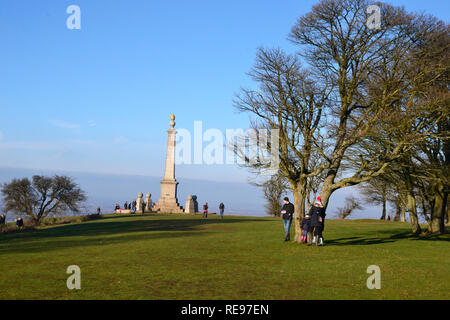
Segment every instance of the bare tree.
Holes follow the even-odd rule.
[[[375,154],[381,151],[377,145],[381,143],[387,147],[392,147],[405,138],[410,139],[410,144],[402,153],[382,174],[384,178],[389,177],[392,184],[396,185],[401,199],[405,197],[414,235],[421,232],[418,217],[420,211],[429,224],[429,233],[445,233],[444,220],[450,183],[449,179],[450,149],[450,110],[448,106],[448,74],[450,69],[449,56],[450,35],[448,25],[431,16],[417,16],[409,34],[412,38],[410,48],[395,66],[385,66],[381,83],[373,81],[375,96],[383,96],[383,92],[394,85],[403,94],[398,94],[392,105],[391,111],[374,126],[376,134],[368,139],[368,144],[360,148]]]
[[[275,128],[280,130],[279,141],[280,169],[287,178],[294,192],[296,211],[296,237],[300,234],[298,222],[304,215],[306,201],[313,189],[311,181],[324,174],[320,193],[325,209],[331,195],[338,189],[363,183],[384,174],[396,163],[401,163],[406,202],[414,233],[420,232],[417,214],[415,172],[414,148],[436,136],[434,128],[445,119],[445,113],[440,110],[442,100],[434,101],[427,88],[443,83],[448,71],[446,61],[438,58],[447,43],[444,36],[436,44],[430,35],[438,23],[437,19],[421,14],[410,14],[404,9],[381,3],[382,25],[379,29],[369,29],[366,24],[367,20],[366,10],[370,3],[365,0],[321,0],[306,14],[301,16],[289,35],[289,39],[300,47],[298,53],[307,63],[305,68],[300,65],[298,57],[286,54],[280,50],[258,50],[256,65],[249,75],[260,85],[259,90],[243,89],[235,104],[239,111],[252,113],[259,121],[255,128]],[[249,166],[254,169],[264,167],[263,162]],[[312,160],[318,154],[322,159],[315,164]],[[440,193],[445,196],[445,183]]]
[[[252,184],[258,187],[262,188],[266,202],[267,202],[265,206],[267,214],[276,216],[280,216],[281,206],[281,199],[286,192],[290,190],[289,185],[286,178],[281,173],[276,173],[266,180],[262,182],[252,182]]]
[[[360,187],[361,192],[364,197],[365,202],[370,204],[381,205],[382,207],[382,212],[380,220],[385,220],[387,215],[387,208],[388,196],[391,186],[388,182],[382,179],[378,178],[374,178],[363,184]]]
[[[340,219],[344,219],[351,215],[355,210],[362,210],[362,206],[361,206],[356,198],[352,197],[347,197],[346,199],[346,203],[344,207],[338,209],[338,214],[337,214]]]
[[[391,164],[399,159],[416,145],[426,140],[432,133],[432,129],[445,117],[424,93],[424,89],[436,82],[447,73],[447,67],[424,57],[437,56],[442,52],[442,46],[432,46],[422,45],[429,42],[430,30],[434,30],[438,20],[424,15],[407,13],[404,9],[380,3],[383,17],[381,29],[375,30],[367,28],[365,11],[369,4],[366,0],[323,0],[313,7],[312,11],[300,18],[290,34],[290,39],[301,47],[300,53],[323,78],[332,79],[334,85],[332,111],[334,119],[328,129],[326,140],[332,142],[330,148],[318,148],[328,163],[327,171],[321,191],[321,196],[326,207],[332,193],[340,188],[355,185],[383,174]],[[417,216],[414,194],[414,183],[407,180],[407,195],[409,211],[414,233],[420,232]],[[374,139],[378,141],[375,149],[373,145]],[[407,179],[413,179],[409,173]]]
[[[9,183],[3,184],[1,190],[6,212],[11,211],[18,215],[27,215],[38,224],[47,216],[60,214],[67,210],[71,210],[77,213],[80,202],[87,200],[85,194],[70,177],[64,176],[45,177],[36,175],[32,179],[32,183],[28,178],[18,179],[14,179]]]
[[[413,87],[409,81],[398,81],[404,72],[404,66],[408,64],[408,53],[413,49],[415,40],[422,36],[422,30],[415,27],[417,23],[425,24],[421,15],[408,14],[403,9],[382,4],[383,26],[377,30],[370,30],[366,25],[367,18],[365,12],[369,4],[366,0],[323,0],[313,7],[312,11],[300,18],[290,34],[290,39],[301,47],[300,53],[323,79],[331,79],[334,85],[332,111],[334,119],[328,127],[327,140],[331,142],[331,148],[318,148],[328,163],[327,173],[321,191],[321,197],[326,207],[332,193],[338,189],[367,181],[383,173],[392,161],[398,158],[410,147],[412,142],[419,141],[424,138],[423,130],[436,121],[436,116],[408,128],[413,128],[389,145],[380,144],[376,153],[370,154],[360,153],[358,166],[354,167],[350,176],[346,175],[341,179],[337,180],[340,171],[344,170],[347,157],[359,149],[359,145],[367,136],[377,136],[380,128],[379,124],[393,109],[400,101],[409,101],[420,89],[417,85]],[[413,105],[407,105],[406,110],[413,115]],[[426,83],[425,79],[414,78],[422,85]]]
[[[301,242],[301,232],[300,223],[305,214],[305,203],[308,196],[307,191],[308,178],[315,176],[323,171],[322,167],[314,168],[310,162],[314,149],[318,132],[321,128],[330,88],[326,82],[318,83],[310,72],[302,68],[300,61],[296,56],[287,54],[279,49],[267,49],[259,48],[255,65],[249,74],[253,80],[259,84],[259,90],[242,88],[241,93],[236,96],[235,105],[238,111],[251,114],[254,118],[252,126],[255,131],[277,129],[279,133],[279,147],[276,151],[279,163],[279,169],[287,179],[294,194],[295,214],[295,228],[296,232],[295,241]],[[259,157],[251,159],[243,148],[233,148],[239,158],[245,159],[245,165],[257,173],[268,168],[269,164]],[[265,143],[259,144],[258,147],[269,153],[273,152],[271,139]]]

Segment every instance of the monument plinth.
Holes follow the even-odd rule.
[[[175,178],[175,142],[176,130],[174,129],[175,123],[175,117],[172,113],[170,124],[170,129],[167,130],[168,134],[168,141],[165,165],[165,171],[163,180],[161,182],[161,194],[157,204],[153,210],[168,213],[184,213],[183,209],[179,206],[177,196],[177,187],[178,183]]]

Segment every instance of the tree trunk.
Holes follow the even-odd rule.
[[[431,233],[436,234],[443,234],[445,231],[444,219],[446,208],[447,201],[446,197],[448,196],[443,194],[444,186],[442,185],[435,186],[434,204],[432,208],[431,217]]]
[[[400,221],[402,222],[406,222],[406,209],[404,205],[402,203],[401,208],[401,214]]]
[[[381,220],[386,220],[386,201],[383,197],[382,208],[382,215],[380,219]]]
[[[449,224],[450,223],[449,218],[449,200],[448,193],[446,193],[444,198],[448,199],[446,200],[448,201],[444,204],[446,204],[445,215],[444,219],[446,224]]]
[[[399,220],[400,222],[401,216],[401,205],[400,201],[397,200],[395,203],[396,207],[396,213],[394,219],[394,221],[398,222]]]
[[[300,226],[302,220],[305,215],[306,190],[307,184],[306,186],[306,180],[298,183],[294,190],[295,212],[294,222],[295,230],[295,234],[294,241],[301,244],[301,230]]]
[[[320,195],[322,202],[323,205],[325,209],[326,210],[328,206],[329,202],[329,200],[333,192],[333,191],[331,187],[332,186],[328,186],[324,184],[324,185],[322,188]]]
[[[423,215],[427,223],[427,232],[429,233],[433,232],[431,230],[431,220],[428,216],[427,210],[426,209],[426,205],[424,201],[422,201],[422,205]]]
[[[414,235],[418,235],[421,233],[421,229],[419,223],[417,214],[416,201],[414,196],[412,193],[408,192],[407,199],[408,207],[408,211],[409,211],[412,228],[412,232]]]

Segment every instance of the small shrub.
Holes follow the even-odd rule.
[[[36,225],[35,222],[29,220],[25,220],[27,221],[24,221],[24,225],[21,230],[16,226],[15,222],[13,222],[7,223],[1,226],[0,227],[0,233],[14,233],[19,232],[30,231],[35,230]]]
[[[43,219],[39,225],[42,226],[48,226],[69,224],[76,223],[80,223],[88,221],[97,220],[102,218],[102,214],[90,214],[82,216],[60,217],[51,217]],[[0,233],[12,233],[22,231],[28,231],[35,230],[38,225],[36,221],[30,219],[24,221],[24,227],[20,231],[14,222],[7,223],[0,226]]]

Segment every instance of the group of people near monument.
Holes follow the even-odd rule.
[[[123,206],[123,210],[132,210],[135,214],[137,210],[137,202],[138,201],[134,200],[130,202],[126,201]],[[119,204],[116,204],[115,207],[115,212],[122,212],[122,209]],[[145,212],[146,207],[146,203],[144,201],[142,204],[142,212]]]
[[[314,203],[311,207],[309,211],[305,216],[302,221],[300,226],[302,231],[301,238],[301,243],[307,243],[307,245],[314,244],[318,246],[324,246],[323,232],[326,213],[320,197],[318,197]],[[283,221],[285,234],[284,241],[290,241],[290,229],[292,222],[294,214],[295,208],[293,204],[289,202],[289,200],[286,196],[284,199],[284,204],[281,210],[281,214]]]
[[[132,210],[135,214],[137,210],[137,202],[138,201],[134,200],[129,203],[126,201],[123,206],[123,210]],[[208,214],[208,211],[209,207],[207,201],[203,206],[203,213],[202,217],[207,218]],[[223,220],[223,218],[225,206],[222,201],[219,205],[219,208],[220,216]],[[122,209],[119,204],[116,203],[115,208],[115,212],[119,212],[122,213]],[[142,212],[145,212],[146,204],[144,201],[142,204]],[[153,203],[153,206],[155,206],[155,203]]]

